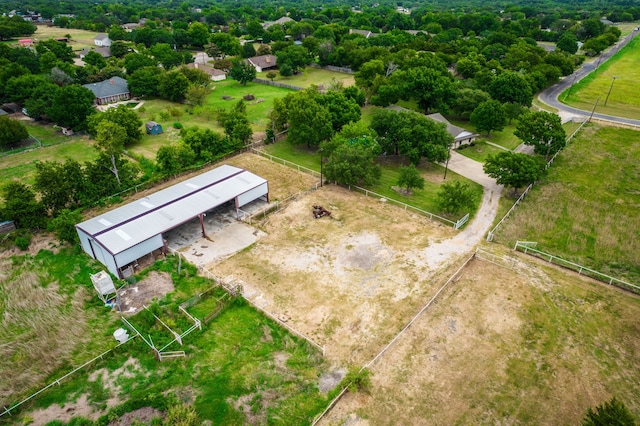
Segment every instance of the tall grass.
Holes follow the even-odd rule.
[[[587,126],[559,157],[542,183],[536,186],[523,203],[498,231],[497,240],[511,245],[516,240],[538,241],[538,248],[619,278],[624,278],[637,282],[640,278],[640,172],[638,162],[640,155],[640,135],[636,131],[596,126]]]

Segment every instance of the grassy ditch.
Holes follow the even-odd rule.
[[[515,212],[501,227],[496,234],[496,240],[511,245],[517,240],[537,241],[539,249],[589,267],[612,276],[637,282],[640,278],[640,217],[637,210],[640,205],[640,171],[637,160],[640,156],[640,134],[636,131],[592,125],[585,127],[575,140],[561,154],[545,179],[537,185]]]
[[[12,415],[26,422],[41,418],[60,418],[70,420],[69,413],[76,413],[104,425],[133,409],[149,406],[163,410],[173,402],[193,404],[201,419],[220,424],[272,423],[290,419],[299,424],[308,423],[326,404],[331,395],[319,392],[319,378],[328,369],[321,354],[305,341],[293,336],[240,299],[227,300],[226,307],[204,327],[184,337],[184,347],[174,343],[165,350],[184,350],[187,357],[161,362],[156,361],[152,350],[138,337],[43,393]],[[79,299],[76,281],[89,283],[88,274],[97,268],[81,253],[67,250],[56,255],[43,251],[35,257],[60,280],[59,297],[40,304],[42,327],[48,327],[49,338],[43,342],[45,328],[30,332],[30,346],[40,345],[41,350],[30,358],[9,354],[2,357],[1,376],[12,380],[3,383],[2,404],[7,406],[66,373],[84,361],[115,345],[111,332],[122,325],[114,312],[98,309],[95,297],[86,290]],[[177,275],[177,259],[171,257],[156,263],[137,277],[139,283],[151,272],[169,273],[176,289],[129,319],[143,335],[158,347],[170,342],[173,336],[154,318],[153,313],[178,333],[186,330],[192,322],[177,309],[181,302],[211,287],[210,281],[197,275],[196,267],[183,263],[181,275]],[[217,288],[202,305],[196,304],[188,309],[192,314],[205,316],[214,306],[209,300],[225,300],[223,291]],[[32,372],[39,366],[49,368],[18,393],[15,372]],[[48,312],[62,310],[60,297],[71,296],[81,304],[92,307],[55,315]],[[26,303],[9,286],[3,286],[3,308]],[[29,288],[39,288],[42,284],[29,271],[23,281],[29,281]],[[18,330],[23,334],[35,319],[23,317]],[[2,338],[11,343],[4,348],[14,348],[19,342],[13,334]],[[12,276],[23,277],[21,266],[12,268]],[[27,259],[14,259],[14,264],[27,263]],[[46,298],[30,296],[30,303]],[[50,348],[52,342],[58,342],[56,348]],[[81,343],[72,348],[69,342]],[[18,317],[10,316],[17,323]],[[57,363],[49,365],[53,358]]]
[[[600,65],[597,70],[593,72],[561,94],[559,99],[568,105],[588,111],[592,110],[597,100],[599,100],[596,112],[606,114],[636,119],[640,119],[640,93],[636,90],[637,76],[637,70],[640,65],[640,40],[636,37],[606,62]]]

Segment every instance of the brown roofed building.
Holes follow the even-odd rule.
[[[268,55],[257,56],[246,59],[251,65],[255,67],[257,72],[261,72],[265,70],[277,67],[277,60],[276,56],[270,54]]]

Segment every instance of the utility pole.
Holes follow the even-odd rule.
[[[613,76],[611,84],[605,100],[604,105],[605,107],[607,104],[608,99],[613,87],[615,81],[617,77],[615,76]]]

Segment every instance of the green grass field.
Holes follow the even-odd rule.
[[[511,246],[516,240],[537,241],[539,249],[614,276],[636,282],[640,281],[640,216],[637,211],[640,204],[640,167],[637,162],[640,157],[640,134],[636,131],[590,125],[585,127],[578,136],[559,157],[542,183],[535,186],[532,192],[497,232],[497,240]]]
[[[53,161],[64,162],[66,158],[70,158],[81,163],[94,160],[97,156],[97,152],[91,145],[91,140],[85,136],[61,137],[66,139],[59,141],[54,129],[50,126],[44,127],[33,127],[29,126],[29,132],[35,135],[43,142],[43,147],[39,147],[26,151],[15,154],[0,157],[0,187],[13,180],[17,180],[24,183],[33,184],[35,177],[36,170],[35,165],[37,161]]]
[[[234,80],[221,81],[212,84],[213,89],[202,106],[194,107],[157,99],[146,100],[143,106],[138,110],[143,123],[150,120],[158,121],[163,126],[164,134],[151,136],[144,134],[141,141],[129,148],[132,151],[150,158],[154,158],[159,147],[165,144],[179,141],[179,131],[173,128],[173,123],[179,123],[186,127],[197,126],[224,133],[224,129],[216,122],[216,110],[221,109],[229,109],[246,95],[251,94],[257,99],[250,101],[245,101],[248,117],[254,132],[261,132],[265,130],[268,123],[268,115],[271,109],[275,98],[283,97],[292,92],[292,90],[255,83],[248,83],[245,87]],[[223,96],[231,97],[231,100],[224,100]]]
[[[353,75],[344,73],[337,72],[319,68],[306,67],[302,73],[288,77],[282,77],[278,72],[276,77],[273,81],[279,82],[305,88],[309,87],[312,85],[323,85],[325,88],[333,82],[341,83],[345,87],[347,87],[355,84]],[[268,80],[267,72],[262,72],[257,74],[257,78]]]
[[[585,110],[591,111],[599,98],[595,112],[600,113],[636,119],[640,119],[640,93],[637,89],[637,71],[640,66],[640,41],[637,37],[596,70],[579,82],[574,84],[572,88],[568,89],[560,95],[559,99],[568,105]]]
[[[153,405],[172,396],[190,399],[202,419],[218,424],[245,424],[250,420],[262,424],[282,422],[306,423],[326,405],[328,396],[318,391],[318,380],[328,367],[319,352],[304,341],[293,336],[244,302],[237,300],[231,302],[213,321],[185,337],[183,348],[176,343],[167,350],[185,350],[187,357],[162,363],[156,361],[150,348],[139,338],[114,351],[40,395],[13,415],[12,419],[21,418],[28,423],[30,409],[43,409],[55,404],[70,404],[85,394],[91,406],[105,414],[107,399],[117,397],[119,401],[110,414],[126,412],[134,407]],[[88,360],[116,344],[110,334],[121,325],[115,313],[102,307],[90,284],[89,274],[101,269],[79,250],[66,250],[56,255],[44,250],[34,257],[17,257],[0,282],[3,319],[0,367],[1,405],[8,406]],[[157,263],[137,277],[139,281],[152,271],[170,274],[176,289],[149,308],[174,329],[182,331],[188,320],[178,312],[178,304],[195,294],[212,287],[212,282],[196,275],[196,267],[182,264],[182,275],[177,275],[177,259],[171,257]],[[158,345],[172,336],[145,310],[128,319]],[[105,371],[110,379],[104,381],[91,372]],[[115,372],[124,365],[129,365],[125,374]],[[213,297],[220,297],[225,293],[218,288]],[[191,312],[198,313],[197,304]]]

